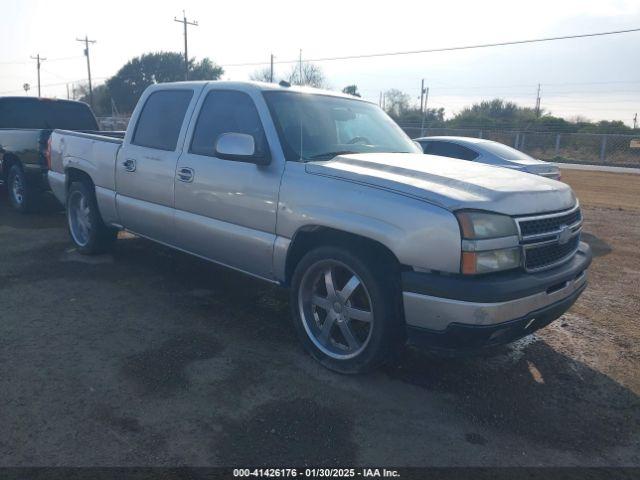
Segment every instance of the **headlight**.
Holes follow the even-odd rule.
[[[518,232],[516,222],[509,216],[492,213],[475,211],[461,211],[456,213],[461,230],[463,249],[462,253],[461,270],[462,274],[477,274],[494,272],[518,268],[521,263],[521,250],[519,246]]]
[[[521,252],[519,247],[486,251],[474,252],[462,252],[462,261],[461,269],[463,274],[477,274],[494,272],[516,268],[520,266],[521,256]]]
[[[509,216],[491,213],[472,211],[461,211],[456,213],[457,218],[461,228],[463,238],[468,239],[480,239],[504,237],[518,234],[517,228],[514,220]]]

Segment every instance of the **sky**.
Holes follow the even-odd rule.
[[[189,28],[189,55],[198,58],[208,57],[225,68],[223,79],[246,80],[258,67],[232,67],[237,63],[266,62],[273,53],[278,61],[297,59],[301,49],[303,59],[437,48],[626,29],[640,28],[640,0],[466,1],[429,2],[421,1],[335,1],[313,2],[281,0],[273,2],[257,1],[139,0],[99,2],[92,0],[0,0],[3,17],[0,50],[0,95],[24,95],[23,84],[30,83],[32,96],[37,92],[36,61],[29,58],[39,53],[43,58],[41,80],[43,96],[66,98],[66,85],[86,81],[87,72],[82,43],[75,40],[86,35],[98,42],[91,46],[91,67],[95,85],[103,82],[131,58],[151,51],[183,51],[182,25],[173,21],[184,9],[189,20],[198,20],[199,26]],[[365,98],[377,101],[381,92],[395,87],[407,93],[419,104],[421,78],[429,88],[429,107],[443,107],[448,116],[481,99],[501,98],[534,107],[537,89],[541,84],[541,107],[565,118],[585,117],[594,120],[621,120],[630,125],[640,105],[640,31],[620,35],[460,51],[319,62],[332,90],[355,83]],[[284,75],[292,64],[276,64],[276,75]]]

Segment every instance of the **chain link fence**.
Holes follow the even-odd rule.
[[[98,124],[101,130],[112,131],[119,131],[126,130],[130,117],[126,116],[113,116],[111,117],[97,117]]]
[[[640,135],[604,134],[572,133],[540,132],[514,131],[483,129],[422,128],[418,126],[411,126],[401,125],[404,131],[412,138],[443,135],[483,138],[499,142],[511,146],[536,158],[544,160],[561,162],[640,167]]]
[[[441,135],[483,138],[499,142],[511,146],[539,159],[560,162],[640,167],[640,135],[604,134],[536,132],[483,129],[422,128],[413,125],[399,125],[412,138],[417,138],[423,136],[437,136]],[[129,118],[121,115],[120,117],[97,117],[101,130],[126,130]]]

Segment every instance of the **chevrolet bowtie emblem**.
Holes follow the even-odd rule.
[[[564,245],[565,244],[571,239],[572,233],[571,229],[566,225],[561,225],[560,230],[558,236],[558,241],[560,245]]]

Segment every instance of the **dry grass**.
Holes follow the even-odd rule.
[[[583,206],[597,207],[616,208],[627,210],[640,210],[640,174],[630,174],[562,169],[562,179],[574,189]]]

